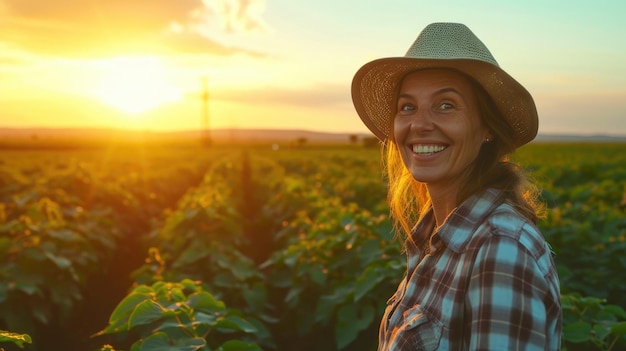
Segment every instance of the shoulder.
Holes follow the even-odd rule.
[[[531,260],[537,268],[545,274],[549,274],[553,270],[552,252],[550,247],[544,238],[537,226],[519,213],[510,205],[506,203],[502,203],[486,217],[477,230],[470,246],[486,255],[498,260],[510,260],[515,259],[519,260],[520,256],[525,256]]]

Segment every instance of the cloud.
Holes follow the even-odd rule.
[[[229,33],[242,31],[246,32],[255,31],[262,31],[266,30],[266,24],[261,20],[260,15],[263,11],[265,6],[264,0],[215,0],[211,1],[204,1],[207,7],[207,13],[211,15],[215,15],[222,20],[222,29]]]
[[[30,0],[0,0],[0,43],[37,54],[60,56],[96,56],[116,54],[147,53],[205,53],[219,55],[228,55],[240,52],[249,52],[245,48],[233,47],[212,38],[211,34],[218,32],[245,32],[262,30],[266,27],[260,17],[264,6],[263,1],[245,0],[58,0],[51,1]]]

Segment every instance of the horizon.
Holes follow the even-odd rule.
[[[91,5],[68,0],[51,3],[26,3],[20,0],[0,0],[0,128],[108,128],[164,131],[233,128],[305,130],[346,133],[369,133],[352,107],[350,92],[351,78],[360,66],[379,57],[402,56],[416,36],[429,23],[443,21],[464,23],[485,43],[503,69],[531,91],[539,113],[539,134],[626,136],[626,47],[617,45],[626,26],[619,16],[626,11],[626,3],[607,0],[591,3],[549,2],[504,3],[484,0],[469,4],[459,0],[448,0],[426,5],[406,0],[375,2],[321,0],[315,3],[291,2],[287,0],[213,1],[192,0],[178,3],[156,3],[146,0],[120,5],[106,1]]]
[[[3,132],[10,131],[15,133],[24,132],[84,132],[88,131],[102,133],[122,132],[130,134],[143,134],[168,135],[198,134],[207,133],[207,130],[201,128],[191,129],[167,130],[143,129],[135,129],[119,127],[79,127],[75,126],[63,127],[6,127],[0,126],[0,138],[4,136]],[[209,134],[213,132],[220,133],[236,131],[248,132],[271,133],[300,133],[330,135],[357,135],[363,137],[376,137],[369,131],[340,131],[291,128],[257,128],[226,127],[222,128],[216,128],[209,130]],[[626,139],[626,134],[596,133],[543,133],[539,132],[534,140],[544,137],[550,137],[557,138],[561,137],[590,138]]]

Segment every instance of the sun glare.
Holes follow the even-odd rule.
[[[183,93],[167,77],[167,70],[157,58],[151,57],[120,57],[102,61],[98,65],[101,71],[102,77],[96,88],[96,95],[103,101],[131,115],[136,115],[160,105],[177,101],[181,99]]]

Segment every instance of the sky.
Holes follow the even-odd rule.
[[[626,1],[618,0],[437,1],[403,0],[77,0],[0,0],[0,127],[90,127],[169,131],[205,128],[208,116],[208,128],[246,128],[291,129],[351,133],[368,132],[354,111],[350,95],[351,77],[365,62],[384,57],[403,56],[421,30],[431,22],[460,22],[466,24],[487,46],[502,68],[526,87],[534,97],[540,117],[539,133],[626,135],[626,25]],[[206,116],[203,92],[208,93]]]

